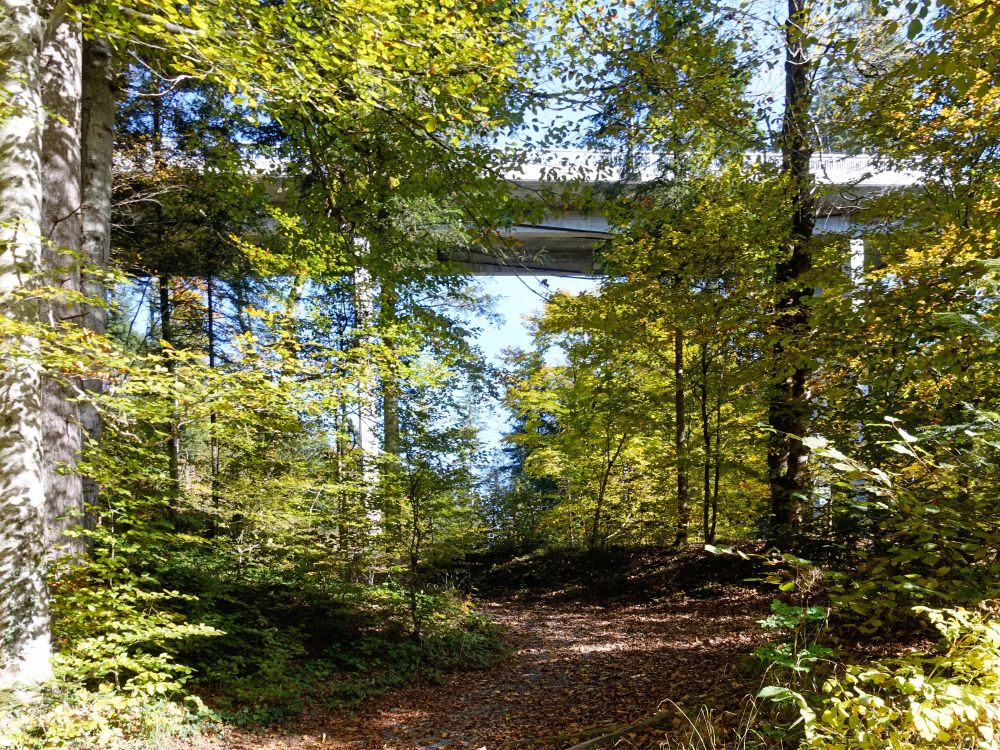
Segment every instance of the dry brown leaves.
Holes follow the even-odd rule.
[[[514,654],[492,670],[451,675],[443,685],[420,684],[373,699],[354,712],[347,710],[306,715],[282,730],[260,736],[236,732],[188,746],[221,750],[553,750],[567,747],[644,719],[674,705],[682,709],[667,727],[682,733],[702,706],[710,707],[716,723],[736,722],[741,701],[760,686],[744,669],[746,656],[762,639],[755,622],[768,612],[768,598],[752,589],[732,585],[711,599],[699,600],[676,596],[645,604],[598,604],[561,601],[519,602],[511,600],[484,602],[481,607],[491,618],[507,627]],[[638,728],[615,741],[618,748],[664,747],[664,727]]]

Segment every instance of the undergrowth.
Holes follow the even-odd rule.
[[[783,634],[780,641],[758,650],[757,656],[768,665],[767,684],[757,695],[774,703],[771,714],[783,739],[803,748],[822,750],[930,750],[937,748],[992,750],[1000,746],[1000,606],[997,599],[997,518],[994,510],[969,513],[966,494],[943,492],[940,477],[954,466],[936,463],[931,449],[922,447],[918,438],[896,426],[900,440],[891,447],[915,459],[911,472],[894,475],[867,466],[813,437],[810,447],[832,462],[852,494],[851,513],[860,514],[877,531],[875,544],[861,555],[853,571],[824,571],[793,555],[773,555],[769,563],[780,569],[767,578],[798,603],[774,602],[773,614],[760,625]],[[879,658],[866,657],[852,649],[852,638],[889,645],[891,651]],[[927,637],[937,635],[936,647],[926,648]],[[923,481],[906,481],[915,475]]]
[[[262,725],[286,720],[311,706],[333,707],[351,704],[418,679],[439,680],[447,671],[490,667],[507,654],[499,627],[474,611],[466,600],[448,589],[420,593],[418,600],[425,626],[419,641],[408,631],[409,592],[391,578],[375,586],[310,576],[307,568],[261,564],[239,567],[219,551],[179,547],[153,561],[116,550],[114,557],[96,552],[84,566],[59,571],[52,581],[55,598],[53,629],[57,648],[55,680],[39,689],[0,694],[0,747],[22,750],[135,750],[161,747],[169,737],[180,737],[229,725]]]

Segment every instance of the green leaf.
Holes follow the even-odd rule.
[[[792,691],[785,687],[774,685],[770,685],[762,688],[757,694],[757,698],[764,698],[779,701],[788,699],[793,695]]]
[[[829,441],[821,436],[811,435],[802,438],[803,445],[804,445],[812,450],[821,450],[827,447]]]
[[[894,443],[889,446],[890,450],[897,453],[910,456],[912,457],[916,457],[916,453],[906,445],[902,443]]]

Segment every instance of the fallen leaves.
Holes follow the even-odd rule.
[[[420,684],[375,698],[356,711],[311,712],[284,730],[260,736],[233,731],[210,743],[186,747],[221,750],[561,750],[612,733],[615,748],[660,748],[666,731],[684,729],[690,715],[706,704],[718,715],[737,713],[741,699],[755,691],[757,683],[740,672],[745,656],[761,638],[754,623],[767,612],[768,599],[753,589],[729,585],[714,599],[671,598],[644,604],[549,601],[527,603],[509,600],[482,603],[483,612],[506,627],[514,655],[491,670],[451,675],[442,685]]]

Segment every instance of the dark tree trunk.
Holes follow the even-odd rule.
[[[627,441],[627,434],[623,433],[613,453],[610,448],[610,425],[607,436],[605,458],[605,464],[599,485],[598,492],[589,540],[589,545],[592,550],[601,542],[600,527],[603,515],[603,508],[611,475],[614,465],[620,456]]]
[[[172,321],[172,313],[170,289],[171,278],[167,270],[161,270],[158,281],[161,339],[165,344],[165,366],[172,377],[176,369],[176,363],[170,350],[176,347]],[[168,469],[172,493],[179,494],[180,488],[180,456],[181,452],[179,418],[176,413],[171,416],[167,441]],[[164,143],[163,122],[163,101],[159,95],[154,95],[152,101],[152,133],[153,163],[158,175],[165,167],[163,148]],[[156,242],[161,249],[166,242],[163,234],[165,219],[162,205],[157,201],[154,205]],[[176,509],[171,502],[169,510],[171,518],[176,519]]]
[[[714,519],[710,519],[710,511],[712,503],[711,472],[714,457],[712,442],[712,433],[708,403],[708,383],[709,365],[708,348],[707,344],[701,343],[700,350],[701,377],[699,382],[700,392],[700,411],[704,454],[703,467],[703,534],[705,543],[712,543],[714,536],[713,531]]]
[[[687,447],[687,425],[685,411],[684,368],[684,333],[680,328],[676,328],[674,334],[675,420],[675,446],[677,470],[677,520],[674,541],[674,545],[679,547],[687,543],[691,518]]]
[[[718,514],[718,507],[722,461],[721,439],[722,435],[721,413],[724,396],[724,384],[722,372],[720,373],[718,394],[715,406],[715,436],[714,469],[711,511],[711,520],[709,532],[706,540],[710,543],[715,541]]]
[[[383,438],[383,450],[387,457],[399,458],[401,450],[399,414],[399,388],[395,364],[390,358],[382,378]],[[389,336],[384,338],[384,345],[392,358],[395,354],[392,330],[398,321],[398,295],[390,281],[384,281],[380,293],[380,304],[381,330],[390,332]]]
[[[792,194],[791,229],[787,257],[775,267],[775,281],[781,295],[777,305],[773,348],[774,362],[768,420],[771,430],[768,449],[768,471],[771,500],[768,540],[781,548],[794,545],[799,531],[804,498],[808,489],[807,461],[808,450],[801,440],[807,433],[811,405],[808,384],[811,368],[807,360],[796,351],[796,344],[807,337],[809,315],[806,300],[813,292],[805,277],[813,265],[809,245],[815,223],[815,210],[809,166],[811,156],[810,117],[814,63],[809,54],[810,0],[788,0],[788,18],[785,25],[785,76],[786,92],[781,144],[782,168]]]
[[[218,416],[214,409],[210,414],[210,495],[213,518],[218,511],[220,503],[218,483],[220,471],[220,446],[217,431]],[[207,322],[207,335],[209,367],[214,370],[217,365],[217,354],[216,350],[214,277],[210,274],[206,280]]]
[[[81,171],[82,225],[82,258],[95,270],[107,269],[110,257],[113,133],[116,93],[114,56],[110,43],[102,39],[84,40],[83,52],[82,111],[82,167]],[[87,306],[83,324],[95,333],[102,334],[106,331],[106,310],[104,306],[108,293],[105,283],[100,277],[88,273],[82,280],[83,292],[98,303]],[[92,404],[83,401],[79,406],[80,422],[87,439],[95,444],[100,442],[102,431],[100,416]],[[92,477],[84,476],[82,480],[84,508],[95,507],[99,499],[99,486]],[[87,379],[83,388],[92,393],[103,393],[106,384],[100,379]]]
[[[175,344],[172,320],[172,311],[170,293],[170,277],[166,275],[161,275],[158,280],[159,296],[159,312],[162,341],[168,346],[164,348],[173,348]],[[178,493],[180,478],[179,472],[180,460],[180,432],[177,415],[171,417],[167,442],[169,476],[172,486],[171,490]],[[176,364],[171,353],[167,350],[166,357],[166,366],[169,373],[174,374]]]
[[[349,552],[349,527],[348,520],[350,491],[345,487],[352,472],[347,470],[347,460],[350,450],[347,436],[350,422],[346,402],[342,402],[338,408],[336,427],[336,480],[338,488],[338,550],[343,553]]]

